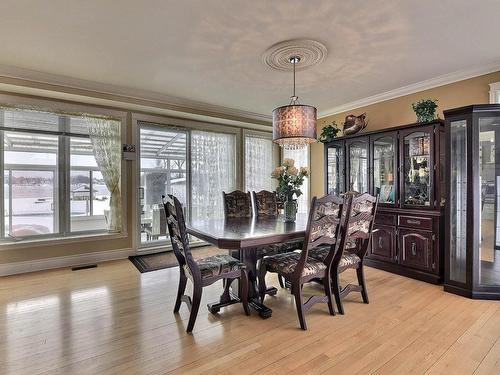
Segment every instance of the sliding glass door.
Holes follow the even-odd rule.
[[[139,229],[140,237],[140,246],[154,245],[167,239],[167,229],[164,210],[162,203],[162,195],[173,194],[186,206],[188,202],[187,197],[188,175],[187,169],[188,159],[188,135],[186,131],[144,123],[139,123],[139,148],[140,152],[139,163],[139,184],[138,201],[140,217]]]
[[[222,191],[230,192],[237,188],[236,134],[184,129],[146,122],[138,121],[139,143],[138,177],[139,245],[143,249],[168,244],[166,220],[161,197],[166,194],[174,194],[184,206],[186,218],[223,218]]]

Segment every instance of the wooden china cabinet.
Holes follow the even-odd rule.
[[[424,124],[418,123],[401,126],[375,132],[369,132],[338,138],[325,145],[325,191],[329,193],[340,194],[346,191],[368,192],[374,195],[379,194],[379,204],[375,224],[375,230],[365,262],[367,265],[433,283],[440,283],[443,278],[443,241],[445,180],[444,179],[444,122],[439,120]]]

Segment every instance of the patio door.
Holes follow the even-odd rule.
[[[160,245],[167,245],[168,233],[162,201],[162,195],[173,194],[181,201],[185,207],[189,206],[187,190],[189,178],[188,167],[189,163],[188,156],[188,133],[184,130],[138,121],[139,136],[138,181],[138,215],[139,247],[144,251],[150,251],[152,247],[159,247],[159,251],[165,251],[165,247]]]

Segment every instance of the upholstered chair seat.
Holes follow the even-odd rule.
[[[218,255],[209,256],[195,261],[196,262],[201,273],[202,279],[220,276],[222,274],[233,272],[244,268],[244,264],[237,259],[229,255],[223,254],[216,254]],[[192,275],[190,275],[189,269],[186,264],[184,267],[187,273],[188,277],[192,278]]]
[[[346,251],[342,256],[339,262],[338,268],[355,268],[361,260],[359,256],[354,253],[349,253],[351,252]],[[326,257],[330,251],[328,247],[321,247],[319,248],[311,249],[309,252],[309,257],[319,261],[323,261]]]
[[[290,252],[288,253],[279,254],[267,257],[261,260],[263,268],[265,266],[268,272],[278,273],[289,276],[293,273],[300,259],[300,253],[296,252]],[[305,277],[313,274],[317,274],[326,269],[326,265],[322,260],[318,260],[311,257],[308,257],[306,262],[302,271],[302,276]]]
[[[296,241],[292,241],[281,243],[273,244],[258,248],[257,252],[258,258],[262,258],[266,256],[270,256],[280,254],[287,253],[302,249],[303,245],[303,240],[298,240]]]

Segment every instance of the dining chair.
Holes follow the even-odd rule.
[[[254,216],[262,218],[271,217],[277,217],[279,214],[277,193],[273,191],[262,190],[258,192],[252,191],[252,199]],[[258,258],[260,259],[266,256],[276,255],[277,254],[290,252],[303,247],[303,240],[296,240],[294,241],[290,241],[272,244],[258,248],[257,253]],[[279,276],[278,280],[281,287],[285,288],[286,284],[284,278]]]
[[[348,192],[344,195],[352,199],[350,216],[347,225],[347,236],[343,247],[340,247],[337,255],[335,256],[332,267],[332,287],[339,313],[344,315],[344,310],[342,300],[351,292],[355,291],[360,292],[364,303],[368,304],[369,302],[364,273],[363,261],[369,247],[373,231],[373,226],[378,203],[378,198],[367,193],[362,194],[355,192]],[[349,284],[342,288],[339,282],[339,275],[349,269],[355,269],[359,285]],[[310,257],[320,260],[326,259],[330,252],[323,248],[316,248],[309,253]]]
[[[279,213],[278,209],[277,196],[276,192],[264,190],[258,192],[252,191],[252,199],[254,216],[258,218],[278,217]],[[304,240],[296,240],[294,241],[289,241],[270,245],[260,248],[258,253],[260,257],[293,251],[297,249],[301,249],[303,245]]]
[[[223,198],[225,218],[237,218],[252,217],[252,209],[251,196],[249,192],[245,192],[238,190],[228,193],[222,191]]]
[[[265,257],[261,261],[258,274],[259,280],[259,294],[262,301],[264,300],[266,293],[265,277],[267,272],[273,272],[285,278],[291,285],[291,292],[294,296],[300,325],[303,330],[307,329],[305,314],[314,304],[320,302],[327,303],[330,315],[335,315],[331,285],[331,267],[338,248],[343,248],[346,238],[345,226],[349,219],[351,195],[343,198],[331,195],[320,198],[313,197],[310,209],[304,244],[301,252],[292,252]],[[324,287],[324,295],[313,295],[304,304],[302,293],[302,285],[313,280],[322,280]],[[318,247],[326,248],[328,249],[327,256],[320,261],[309,256],[310,251]]]
[[[162,196],[164,206],[169,234],[173,249],[175,255],[179,264],[180,276],[177,296],[174,308],[174,313],[178,313],[182,302],[186,303],[190,311],[190,315],[188,325],[186,330],[188,333],[192,332],[200,305],[202,294],[202,288],[210,285],[221,279],[229,282],[235,279],[239,279],[241,283],[241,299],[246,316],[250,314],[248,303],[248,275],[245,266],[237,259],[225,254],[219,254],[195,260],[192,255],[190,248],[184,217],[182,206],[178,199],[172,195]],[[193,283],[193,296],[192,300],[188,295],[184,295],[188,278]]]
[[[252,199],[254,216],[261,217],[275,217],[279,215],[278,208],[278,204],[277,195],[275,191],[260,190],[259,192],[251,191]]]

